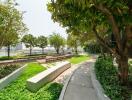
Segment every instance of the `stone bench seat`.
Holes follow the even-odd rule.
[[[47,83],[52,81],[53,80],[63,72],[67,69],[71,67],[71,64],[67,61],[60,63],[53,67],[48,69],[47,70],[42,72],[31,78],[27,80],[27,87],[30,91],[35,92],[41,88],[41,87]]]

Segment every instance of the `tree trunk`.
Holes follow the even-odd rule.
[[[44,54],[44,48],[42,48],[42,54]]]
[[[75,50],[76,56],[78,54],[78,50],[76,46],[75,48]]]
[[[32,47],[30,47],[30,57],[32,54]]]
[[[118,60],[119,70],[119,78],[121,82],[122,85],[127,85],[128,81],[128,67],[129,69],[128,62],[128,57],[122,57]]]
[[[59,48],[56,49],[57,54],[59,54]]]
[[[10,56],[10,45],[8,45],[7,47],[8,59]]]

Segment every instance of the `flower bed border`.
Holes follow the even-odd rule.
[[[10,74],[5,77],[1,79],[0,80],[0,90],[7,86],[7,85],[13,81],[22,74],[22,73],[27,65],[26,63],[25,65],[17,69]]]

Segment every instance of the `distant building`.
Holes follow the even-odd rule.
[[[18,43],[16,46],[12,46],[11,49],[11,51],[22,50],[23,50],[24,46],[23,43]],[[6,47],[2,47],[0,50],[1,51],[6,51],[8,49]]]

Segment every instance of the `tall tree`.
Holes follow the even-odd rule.
[[[57,53],[58,54],[59,54],[60,48],[64,46],[65,44],[65,42],[63,41],[65,41],[63,37],[58,34],[54,33],[51,35],[50,35],[49,39],[50,45],[54,47]]]
[[[40,48],[42,48],[42,54],[44,54],[44,49],[48,44],[47,37],[43,36],[39,36],[37,39],[37,46]]]
[[[22,18],[23,20],[22,15],[22,13],[17,10],[13,4],[8,2],[4,3],[1,0],[0,5],[0,49],[2,46],[6,46],[10,44],[10,45],[14,44],[13,39],[15,39],[14,41],[18,40],[19,39],[18,37],[27,30],[24,23],[23,24]],[[8,51],[8,55],[9,57],[9,53]]]
[[[33,35],[29,34],[28,34],[24,36],[23,35],[22,41],[28,49],[29,47],[30,49],[30,55],[32,55],[32,48],[36,46],[36,39]]]
[[[101,45],[108,49],[118,60],[119,72],[120,79],[122,84],[126,84],[128,79],[128,60],[129,54],[128,52],[132,46],[132,4],[131,0],[83,0],[53,0],[51,1],[53,2],[48,4],[48,9],[52,14],[52,19],[55,21],[60,23],[63,27],[67,27],[67,28],[76,30],[77,31],[81,34],[87,33],[92,34],[94,34]],[[114,49],[112,48],[113,42],[109,39],[105,38],[113,35],[114,37],[115,42],[114,45]]]

